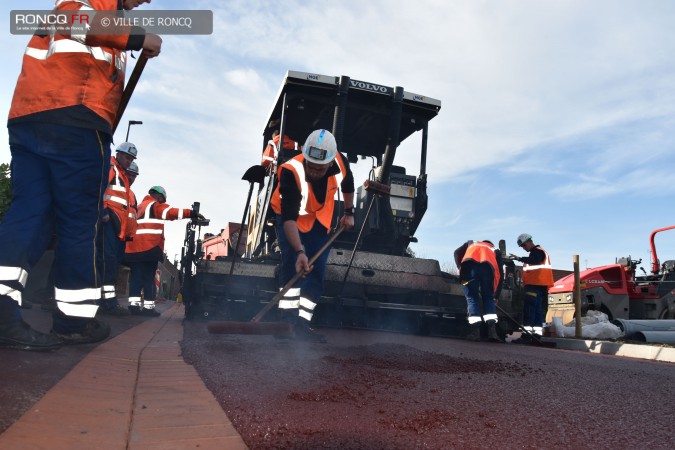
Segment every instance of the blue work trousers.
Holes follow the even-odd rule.
[[[484,320],[486,321],[490,320],[496,322],[496,308],[494,300],[494,276],[492,266],[488,263],[480,263],[469,260],[462,263],[461,272],[461,277],[464,282],[464,292],[467,302],[467,311],[470,325]]]
[[[141,296],[141,291],[143,291],[143,299],[149,301],[154,301],[156,295],[155,276],[158,265],[158,261],[154,260],[152,261],[133,261],[126,264],[130,267],[129,286],[129,298],[135,297],[138,298]]]
[[[100,269],[103,275],[103,286],[115,286],[116,284],[119,266],[125,255],[126,242],[118,238],[118,231],[112,219],[102,225],[101,241],[103,249],[101,253],[102,267]],[[118,304],[116,297],[113,299],[103,299],[102,303],[108,307],[112,307]]]
[[[523,326],[528,327],[534,327],[541,328],[543,323],[543,314],[542,309],[544,300],[547,296],[548,291],[546,286],[530,285],[524,285],[523,308]]]
[[[326,267],[326,262],[331,248],[327,248],[313,264],[313,270],[305,277],[298,280],[293,287],[300,288],[301,296],[308,298],[315,302],[318,301],[323,292],[323,283]],[[282,287],[296,275],[295,264],[297,259],[297,255],[288,242],[284,232],[281,216],[277,216],[277,232],[279,245],[281,249],[282,261],[279,280]],[[317,220],[312,228],[309,232],[305,233],[300,232],[300,238],[302,243],[305,248],[306,255],[310,259],[317,253],[330,237],[326,230]]]
[[[84,128],[35,122],[25,122],[8,125],[11,160],[13,199],[0,227],[0,266],[19,267],[29,271],[47,248],[54,232],[56,236],[54,268],[54,283],[56,288],[83,295],[82,302],[96,301],[95,289],[100,290],[102,277],[97,268],[96,239],[103,207],[103,195],[107,182],[109,168],[111,136],[98,131]]]

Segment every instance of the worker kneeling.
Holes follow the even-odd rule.
[[[354,227],[354,181],[347,159],[339,153],[334,136],[326,130],[315,130],[308,137],[300,154],[280,166],[278,173],[278,182],[272,197],[271,206],[277,217],[277,234],[282,256],[280,279],[281,286],[286,284],[299,272],[304,271],[304,276],[283,296],[278,305],[282,318],[294,325],[295,338],[316,342],[325,342],[325,338],[310,327],[317,301],[323,293],[323,283],[329,248],[325,249],[311,267],[307,255],[315,255],[328,240],[334,209],[334,199],[339,185],[344,199],[345,211],[338,223],[348,229]]]
[[[460,270],[460,280],[464,287],[465,296],[467,300],[468,322],[472,331],[465,337],[469,340],[480,341],[480,328],[481,322],[486,323],[488,328],[488,340],[496,342],[501,342],[496,330],[497,317],[495,299],[499,297],[501,290],[504,276],[501,252],[489,240],[479,241],[473,241],[469,240],[454,252],[455,261]]]

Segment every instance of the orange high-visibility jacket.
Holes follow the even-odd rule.
[[[297,224],[299,231],[305,233],[310,231],[317,219],[328,231],[330,230],[334,208],[334,199],[340,184],[347,174],[345,164],[340,153],[338,151],[335,160],[340,169],[340,173],[328,177],[326,193],[326,199],[317,199],[314,194],[310,184],[306,180],[304,165],[304,156],[300,155],[296,156],[280,166],[277,176],[279,181],[283,170],[290,170],[294,175],[302,197]],[[281,204],[280,183],[277,183],[271,202],[271,206],[276,214],[281,214]]]
[[[525,263],[523,266],[523,274],[522,281],[523,285],[533,285],[550,287],[554,285],[553,273],[549,255],[541,246],[537,245],[536,247],[545,253],[545,259],[541,264],[532,265]]]
[[[130,196],[129,183],[124,169],[120,166],[115,157],[111,157],[111,161],[110,168],[108,185],[105,192],[104,199],[104,207],[112,211],[117,216],[120,229],[118,236],[119,240],[124,240],[128,234],[128,226],[130,219],[136,220],[136,212],[131,209],[129,204]]]
[[[280,135],[276,135],[273,139],[269,141],[267,146],[264,151],[263,154],[261,165],[266,168],[275,161],[277,160],[278,150],[278,146],[280,139]],[[287,136],[285,134],[284,138],[283,149],[290,150],[298,149],[298,144]]]
[[[133,191],[129,190],[129,219],[127,225],[125,240],[129,241],[133,239],[137,230],[137,224],[138,206],[136,197]]]
[[[158,247],[163,253],[164,247],[164,221],[177,220],[191,217],[191,209],[174,208],[165,203],[159,203],[150,195],[146,195],[138,207],[137,227],[135,236],[131,242],[127,243],[126,249],[126,253],[137,253],[146,252]]]
[[[495,247],[486,242],[480,241],[476,241],[469,245],[462,261],[463,262],[467,260],[472,260],[479,263],[487,262],[493,267],[494,285],[494,289],[496,293],[500,280],[500,273],[495,254]]]
[[[22,70],[17,82],[9,114],[9,120],[31,114],[66,107],[82,105],[90,109],[105,120],[112,126],[122,94],[125,76],[126,56],[125,52],[131,27],[115,28],[127,33],[110,35],[100,34],[101,26],[95,24],[81,34],[44,36],[34,35],[29,42],[24,55]],[[92,8],[96,10],[118,10],[118,0],[62,0],[56,2],[56,9],[60,11],[81,11],[85,13]],[[96,29],[100,31],[90,32]]]

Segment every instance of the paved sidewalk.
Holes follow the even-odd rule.
[[[85,450],[128,449],[247,449],[246,445],[192,366],[183,361],[179,344],[183,335],[182,322],[184,311],[182,304],[176,304],[162,314],[159,318],[148,320],[95,348],[38,402],[0,436],[0,448]]]

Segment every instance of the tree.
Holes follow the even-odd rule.
[[[12,199],[12,192],[11,181],[10,168],[9,164],[2,163],[0,166],[0,222],[2,222],[4,215],[8,209]]]

